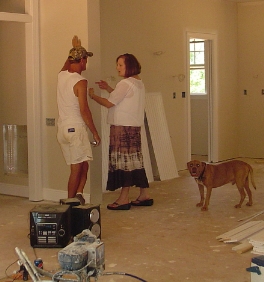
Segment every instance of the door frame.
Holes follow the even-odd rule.
[[[187,61],[186,63],[187,69],[186,71],[187,77],[186,81],[187,85],[187,121],[188,125],[187,144],[188,144],[187,149],[188,160],[191,160],[191,108],[190,85],[190,77],[189,75],[190,63],[189,44],[190,38],[198,38],[212,41],[212,45],[211,70],[211,81],[210,92],[208,96],[208,162],[216,162],[219,160],[218,153],[218,106],[217,75],[217,38],[216,34],[212,33],[192,32],[187,31],[186,36],[186,57]]]
[[[41,147],[42,149],[41,126],[41,103],[40,72],[39,23],[39,0],[25,0],[25,14],[0,12],[0,21],[9,21],[25,23],[26,63],[26,80],[27,102],[27,130],[28,152],[28,189],[23,189],[21,190],[21,186],[11,185],[11,192],[9,186],[9,194],[27,197],[32,201],[38,201],[43,200],[42,163],[42,154]]]

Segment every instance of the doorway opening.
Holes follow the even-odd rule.
[[[196,159],[204,161],[213,162],[217,160],[217,149],[216,134],[217,130],[215,121],[217,116],[215,110],[216,105],[214,79],[214,51],[215,39],[214,35],[204,34],[193,34],[189,33],[187,38],[188,52],[188,64],[187,62],[188,70],[189,114],[188,112],[189,120],[188,138],[189,148],[189,159]]]

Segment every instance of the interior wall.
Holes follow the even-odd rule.
[[[239,143],[240,156],[246,157],[263,158],[264,156],[264,121],[263,117],[264,101],[264,96],[262,93],[262,89],[264,89],[264,48],[264,38],[262,35],[264,32],[264,24],[263,20],[264,8],[264,1],[248,3],[242,3],[238,5],[238,37],[239,75],[239,85],[238,89],[239,101],[239,106],[240,110],[239,115],[240,122]],[[247,95],[244,95],[244,90],[247,90]]]
[[[213,1],[209,0],[166,0],[162,1],[134,0],[133,2],[121,0],[101,0],[101,27],[102,63],[103,79],[107,79],[114,85],[118,79],[115,68],[115,60],[118,55],[126,52],[134,54],[142,64],[142,72],[141,76],[145,84],[147,92],[162,92],[170,135],[178,169],[185,169],[188,160],[187,99],[182,97],[181,92],[188,92],[186,79],[182,82],[177,79],[179,74],[187,75],[186,64],[186,32],[208,33],[215,34],[217,38],[217,72],[215,76],[218,91],[215,95],[215,99],[219,106],[219,117],[216,125],[219,129],[219,150],[218,155],[220,160],[238,156],[238,136],[237,117],[238,113],[237,98],[237,8],[236,3],[227,1],[217,0]],[[173,92],[176,92],[176,99],[173,99]]]
[[[66,164],[56,137],[57,131],[57,124],[58,114],[56,96],[57,76],[68,56],[68,52],[72,47],[72,39],[74,35],[78,35],[82,42],[82,45],[87,48],[88,44],[88,29],[87,6],[87,0],[55,0],[40,0],[40,32],[41,76],[42,107],[43,137],[43,175],[45,199],[50,197],[52,190],[60,190],[67,191],[67,185],[70,169]],[[46,126],[46,118],[55,118],[56,126]],[[82,74],[88,78],[89,66],[89,58],[88,61],[88,69]],[[87,186],[83,193],[90,193]]]
[[[219,152],[219,161],[239,157],[239,152],[238,148],[239,138],[238,133],[239,129],[238,125],[239,121],[237,96],[238,88],[238,70],[237,41],[237,4],[232,2],[230,7],[228,1],[222,1],[222,9],[220,9],[220,15],[223,25],[219,30],[217,43],[218,53],[218,71],[215,77],[217,78],[218,96],[218,106],[219,122],[218,126],[219,130],[218,134]]]
[[[24,186],[28,185],[28,176],[8,175],[4,174],[3,155],[3,124],[26,125],[27,123],[26,88],[25,67],[26,69],[25,60],[25,24],[23,23],[8,22],[0,21],[0,65],[0,183],[5,183]],[[2,7],[1,5],[1,11],[3,11]]]
[[[25,13],[25,0],[10,0],[8,1],[4,0],[0,0],[0,10],[1,12],[14,13]]]

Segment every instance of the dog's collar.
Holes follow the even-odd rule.
[[[202,172],[198,178],[197,179],[198,181],[202,181],[204,173],[206,168],[206,163]]]

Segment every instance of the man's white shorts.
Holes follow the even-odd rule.
[[[75,124],[73,125],[62,125],[58,126],[57,138],[62,150],[67,165],[80,163],[84,161],[91,160],[93,159],[92,151],[90,142],[88,136],[87,126],[84,124]]]

